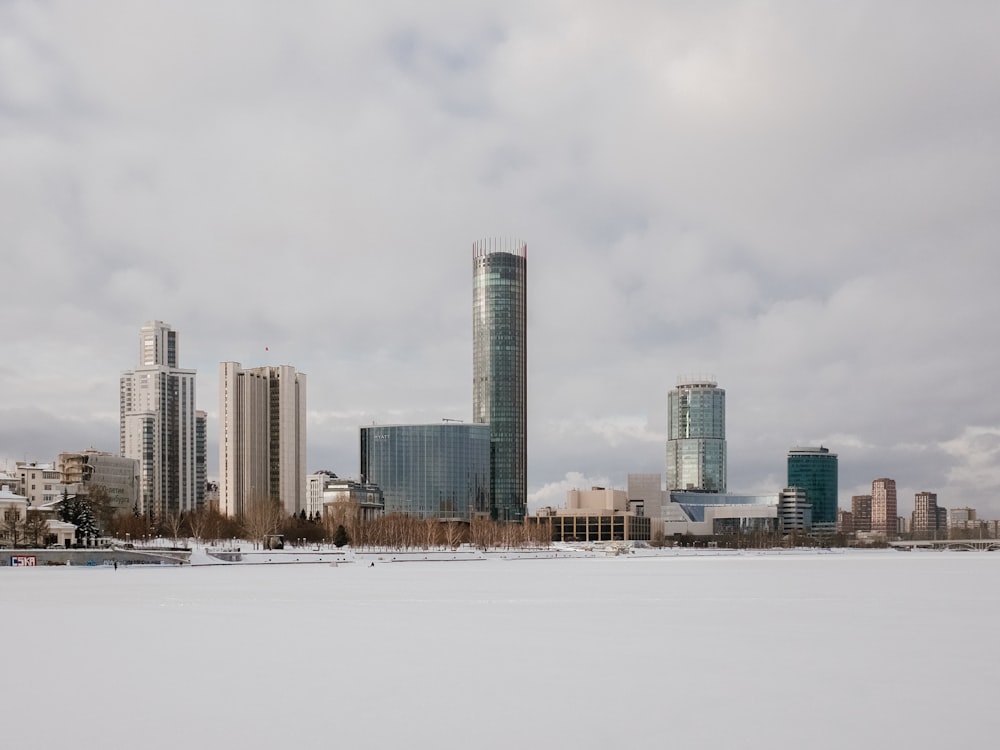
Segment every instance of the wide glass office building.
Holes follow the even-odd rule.
[[[712,492],[726,492],[727,464],[725,430],[725,390],[718,388],[716,382],[707,380],[694,380],[680,383],[668,393],[667,483],[667,490],[698,490]]]
[[[526,349],[526,244],[518,240],[491,238],[474,243],[473,251],[473,422],[490,425],[491,518],[503,521],[522,521],[525,515],[527,496],[527,461],[526,450],[527,418]]]
[[[469,520],[476,515],[486,515],[490,510],[490,425],[445,422],[438,424],[410,425],[380,425],[360,428],[360,467],[362,481],[377,484],[383,492],[386,514],[402,513],[423,518]]]
[[[787,455],[787,486],[806,490],[807,499],[812,507],[812,526],[836,524],[838,503],[838,456],[821,447],[798,447],[790,449]]]

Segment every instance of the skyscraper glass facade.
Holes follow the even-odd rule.
[[[486,514],[490,508],[490,427],[485,425],[453,423],[423,425],[387,425],[362,427],[360,431],[361,481],[375,484],[382,490],[386,513],[403,513],[423,518],[470,520],[473,516]]]
[[[787,486],[806,490],[807,500],[812,505],[812,522],[814,526],[820,524],[836,525],[838,502],[838,457],[823,447],[798,447],[790,450],[787,455]]]
[[[527,399],[526,362],[526,244],[521,241],[491,238],[473,244],[473,422],[490,425],[490,517],[503,521],[521,521],[525,517],[527,488],[526,469]]]
[[[667,490],[700,490],[712,492],[725,492],[727,479],[725,427],[725,392],[714,381],[698,380],[680,384],[668,393]]]

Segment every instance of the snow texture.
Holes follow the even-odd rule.
[[[0,632],[4,646],[3,748],[222,748],[319,747],[382,748],[836,748],[989,746],[997,735],[993,715],[1000,692],[996,635],[1000,631],[999,554],[918,552],[839,553],[835,552],[536,560],[497,559],[454,562],[192,567],[0,568]]]

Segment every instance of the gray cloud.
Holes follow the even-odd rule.
[[[529,245],[530,487],[547,498],[572,476],[623,484],[627,472],[662,470],[666,392],[680,373],[714,373],[728,392],[731,478],[737,488],[762,489],[783,483],[784,452],[793,444],[822,441],[841,455],[842,496],[882,475],[896,476],[901,488],[937,490],[943,505],[972,504],[1000,513],[993,433],[1000,427],[995,387],[998,167],[1000,57],[989,34],[1000,19],[992,3],[810,4],[795,8],[755,2],[688,4],[513,3],[483,9],[445,3],[368,7],[233,5],[52,2],[0,6],[0,244],[4,252],[7,361],[0,373],[0,455],[40,459],[116,436],[118,372],[135,364],[137,328],[146,318],[166,319],[180,332],[182,365],[199,369],[200,405],[215,415],[218,361],[288,362],[309,374],[310,467],[356,472],[358,423],[471,416],[470,245],[487,233],[517,234]]]

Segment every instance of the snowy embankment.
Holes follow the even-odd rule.
[[[163,567],[0,569],[0,632],[7,647],[2,667],[13,688],[4,699],[4,748],[265,748],[290,746],[372,748],[543,748],[689,747],[708,748],[932,748],[992,745],[995,740],[996,634],[1000,629],[1000,555],[987,553],[871,553],[642,555],[517,561],[494,556],[471,564],[236,565]]]

